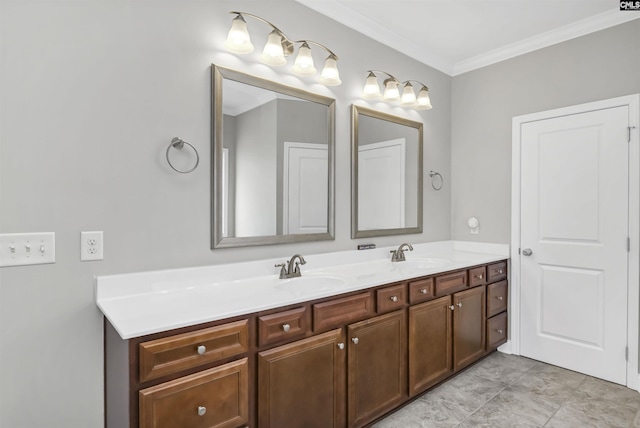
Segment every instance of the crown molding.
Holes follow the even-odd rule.
[[[523,40],[456,63],[453,67],[451,76],[454,76],[503,61],[521,55],[556,44],[598,31],[640,18],[640,14],[612,10],[576,22]]]
[[[451,76],[455,76],[559,43],[591,33],[640,18],[640,14],[631,12],[613,10],[584,19],[548,32],[543,33],[455,63],[448,61],[437,55],[426,52],[423,47],[409,39],[401,36],[345,6],[336,0],[294,0],[299,3],[402,53],[426,65],[434,68]]]
[[[294,0],[297,2],[328,17],[377,41],[422,63],[452,76],[453,68],[453,64],[436,55],[426,52],[423,47],[409,39],[401,36],[381,25],[365,17],[335,0]]]

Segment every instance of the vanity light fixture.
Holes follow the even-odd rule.
[[[336,86],[341,84],[337,63],[338,56],[325,46],[311,40],[290,40],[283,32],[270,22],[255,15],[244,12],[233,11],[229,12],[236,15],[232,22],[231,28],[224,44],[225,48],[231,52],[238,54],[249,54],[255,49],[251,42],[245,18],[250,17],[269,25],[272,29],[268,36],[260,58],[263,63],[273,66],[281,66],[287,63],[287,57],[293,54],[295,45],[299,43],[298,53],[291,70],[295,75],[306,77],[316,75],[317,71],[315,67],[311,53],[311,44],[324,49],[328,54],[321,72],[318,81],[327,86]]]
[[[381,99],[387,102],[400,102],[400,106],[412,108],[418,110],[428,110],[432,108],[428,87],[424,84],[418,81],[412,79],[401,82],[394,76],[386,72],[379,70],[367,70],[368,73],[362,95],[366,99]],[[382,73],[388,76],[383,82],[384,92],[381,91],[378,81],[378,76],[374,73]],[[418,83],[421,87],[417,97],[411,82]],[[400,87],[402,87],[402,95],[400,92]]]

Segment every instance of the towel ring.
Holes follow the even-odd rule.
[[[430,171],[429,175],[431,178],[431,185],[434,190],[438,191],[442,189],[444,182],[442,175],[439,173],[434,171]],[[440,184],[438,185],[435,184],[436,179],[435,181],[434,177],[437,177],[435,176],[439,177]]]
[[[185,174],[193,172],[197,168],[200,159],[199,154],[196,148],[191,144],[185,141],[178,137],[174,137],[171,142],[167,148],[166,153],[166,158],[169,165],[172,169],[179,173]],[[178,169],[171,163],[169,154],[172,147],[181,151],[185,145],[189,146],[194,152],[196,156],[196,161],[194,166],[190,169],[186,170],[182,170]]]

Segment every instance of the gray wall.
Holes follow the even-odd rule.
[[[512,117],[520,115],[640,92],[640,19],[575,39],[458,76],[453,78],[452,102],[452,239],[504,243],[510,243],[511,177],[511,147]],[[465,220],[474,215],[480,220],[480,235],[470,235]]]
[[[52,265],[0,268],[0,428],[95,428],[103,426],[103,319],[95,304],[94,276],[157,269],[165,269],[248,260],[354,249],[358,243],[350,239],[350,105],[355,102],[425,123],[425,170],[436,169],[450,178],[451,78],[381,45],[290,0],[263,1],[61,1],[3,0],[0,4],[0,233],[48,231],[56,232],[57,262]],[[210,220],[211,62],[336,98],[336,241],[210,251]],[[249,21],[257,51],[247,57],[234,56],[221,49],[232,18],[228,10],[245,10],[271,20],[293,38],[308,38],[330,46],[339,56],[342,86],[330,88],[291,75],[286,68],[269,68],[257,61],[262,43],[258,36],[269,29],[257,21]],[[360,93],[369,68],[384,69],[401,78],[422,80],[430,87],[434,110],[419,113],[360,100]],[[421,235],[367,239],[381,246],[450,239],[450,188],[447,181],[441,193],[425,188],[425,215],[431,220]],[[198,148],[202,163],[193,174],[176,174],[167,164],[163,154],[173,136],[180,136]],[[104,230],[104,262],[79,262],[80,232],[84,230]]]

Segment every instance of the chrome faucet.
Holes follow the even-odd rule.
[[[302,255],[296,253],[288,262],[284,262],[280,264],[276,264],[275,267],[281,267],[280,272],[279,279],[286,279],[290,278],[301,277],[300,265],[306,264],[306,262]]]
[[[407,243],[404,243],[399,246],[397,250],[391,250],[390,252],[392,255],[391,261],[393,262],[397,262],[406,261],[404,250],[405,246],[408,250],[413,251],[413,248],[411,244]]]

